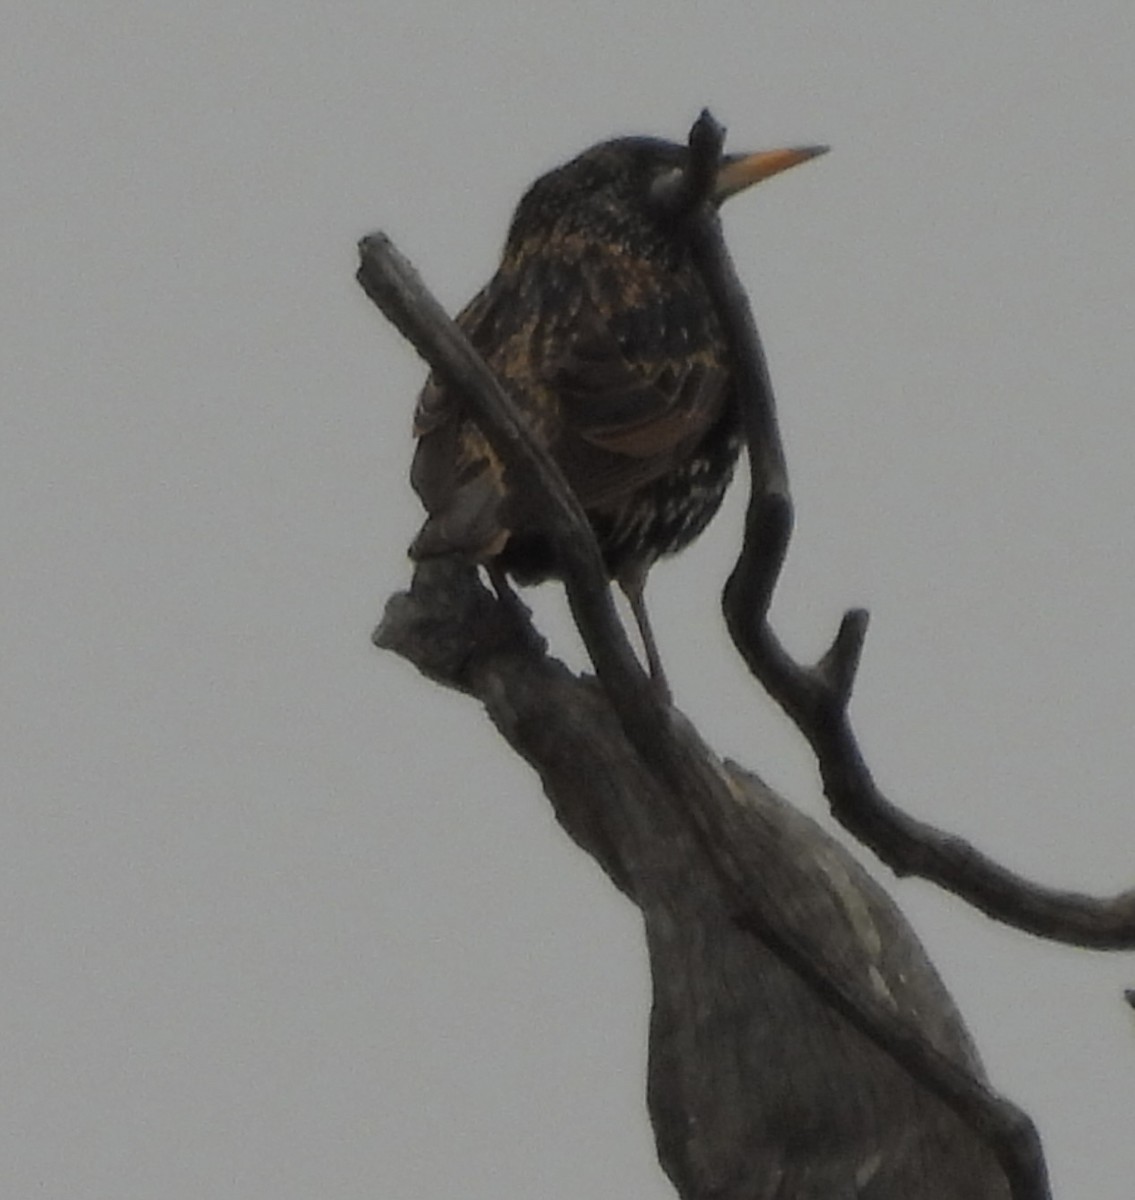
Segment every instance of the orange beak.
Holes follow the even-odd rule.
[[[727,156],[717,175],[714,191],[714,199],[719,203],[752,185],[799,164],[826,153],[830,147],[820,145],[778,149],[737,156]]]

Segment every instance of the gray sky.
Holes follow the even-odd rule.
[[[726,224],[772,360],[797,504],[797,532],[774,617],[801,656],[823,648],[844,606],[866,604],[874,616],[853,712],[878,779],[894,798],[1042,881],[1104,894],[1135,883],[1133,691],[1135,267],[1129,200],[1135,189],[1135,27],[1129,3],[851,4],[498,4],[284,3],[43,3],[9,11],[0,48],[4,440],[0,476],[7,589],[3,637],[0,1195],[63,1198],[358,1198],[671,1196],[654,1158],[642,1097],[648,986],[637,915],[557,828],[529,770],[509,756],[473,703],[430,686],[367,642],[386,595],[409,579],[403,552],[420,518],[407,483],[410,410],[424,370],[353,284],[355,238],[385,228],[453,308],[491,273],[513,203],[536,174],[604,136],[637,131],[681,138],[703,103],[728,125],[733,149],[825,140],[834,153],[731,203]],[[931,888],[875,869],[918,927],[965,1013],[996,1083],[1039,1120],[1057,1196],[1132,1200],[1135,1025],[1119,994],[1135,980],[1133,959],[1056,948],[996,927]],[[652,576],[648,597],[677,700],[714,745],[756,769],[810,814],[825,814],[814,771],[798,739],[733,659],[716,606],[738,533],[740,492],[702,543]],[[571,662],[581,661],[556,587],[533,593],[542,625]]]

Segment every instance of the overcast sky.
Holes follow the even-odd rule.
[[[513,204],[534,176],[600,138],[633,131],[681,138],[705,103],[729,128],[732,149],[827,141],[833,153],[730,202],[726,227],[770,355],[797,505],[797,532],[773,615],[801,657],[824,648],[845,606],[868,605],[873,615],[853,711],[875,774],[894,799],[1043,882],[1104,894],[1135,884],[1133,403],[1135,22],[1129,2],[882,3],[447,3],[42,1],[10,7],[0,43],[2,503],[5,575],[0,834],[0,1194],[16,1198],[405,1200],[672,1196],[655,1159],[643,1099],[648,982],[638,915],[557,827],[530,770],[511,757],[474,703],[430,685],[368,642],[386,596],[409,579],[404,551],[421,517],[407,482],[410,414],[424,368],[353,284],[356,238],[384,228],[453,309],[491,273]],[[995,1083],[1040,1122],[1057,1196],[1129,1200],[1135,1171],[1135,1022],[1120,993],[1135,982],[1133,957],[1059,949],[990,924],[922,882],[899,882],[864,855],[915,923],[971,1026]],[[695,549],[654,571],[647,594],[677,702],[708,738],[831,825],[802,743],[735,661],[716,600],[739,534],[741,492]],[[555,584],[533,593],[541,625],[571,663],[583,661]]]

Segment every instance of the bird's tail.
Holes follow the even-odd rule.
[[[456,555],[478,562],[484,562],[498,555],[509,538],[509,530],[503,526],[500,513],[502,494],[492,473],[485,471],[448,492],[443,505],[429,515],[409,548],[410,557],[417,561],[447,555]]]

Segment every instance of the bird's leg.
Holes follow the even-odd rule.
[[[498,559],[489,559],[484,565],[499,602],[515,617],[526,623],[530,614],[528,609],[521,600],[508,580],[506,572],[499,564]]]
[[[648,669],[656,691],[664,704],[670,705],[672,698],[645,605],[644,590],[648,567],[644,566],[622,573],[618,578],[618,582],[628,601],[637,626],[646,656]]]

